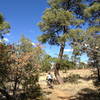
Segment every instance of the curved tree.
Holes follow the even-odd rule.
[[[42,34],[39,38],[39,42],[40,40],[43,44],[44,43],[48,42],[51,45],[56,45],[60,46],[60,49],[58,57],[61,60],[63,56],[63,55],[66,42],[70,41],[70,37],[69,35],[70,31],[72,28],[73,27],[78,27],[81,23],[85,22],[79,18],[78,20],[77,16],[78,18],[81,14],[80,13],[83,13],[77,8],[84,5],[77,5],[77,3],[79,4],[82,2],[77,0],[76,1],[78,2],[76,3],[72,0],[67,0],[69,1],[63,0],[49,0],[48,3],[49,1],[50,8],[47,8],[42,17],[42,21],[39,24],[39,28],[40,26],[41,31],[43,31],[43,36]],[[63,81],[60,76],[59,73],[60,63],[57,62],[55,66],[55,68],[54,72],[56,77],[59,82],[59,83],[63,83]],[[79,10],[81,12],[76,16],[75,13],[76,15]]]

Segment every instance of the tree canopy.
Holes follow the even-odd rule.
[[[6,22],[2,14],[0,14],[0,38],[2,39],[4,34],[11,32],[10,31],[10,26],[8,22]]]

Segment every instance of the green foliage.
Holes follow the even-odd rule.
[[[100,12],[100,2],[97,1],[99,0],[95,1],[90,0],[92,1],[90,1],[86,0],[85,3],[86,3],[86,7],[83,12],[83,14],[81,18],[83,21],[83,18],[85,22],[86,21],[83,25],[85,26],[85,24],[87,24],[86,31],[85,31],[78,29],[79,30],[74,29],[73,31],[73,28],[70,32],[71,34],[70,34],[71,36],[69,37],[75,37],[73,38],[72,39],[72,46],[74,50],[72,51],[74,51],[73,54],[77,56],[81,55],[84,51],[85,54],[86,52],[89,58],[90,60],[91,58],[91,62],[94,62],[93,58],[94,60],[94,58],[97,59],[94,57],[92,56],[95,56],[95,53],[93,53],[97,51],[98,55],[97,53],[97,57],[99,54],[98,50],[99,51],[98,47],[99,48],[100,43],[99,42],[99,35],[96,34],[99,33],[100,33],[100,16],[99,18]],[[77,34],[72,34],[74,33],[75,33]],[[97,46],[98,48],[96,48]],[[97,58],[98,60],[98,57]]]
[[[71,74],[66,77],[64,79],[65,82],[76,83],[78,83],[78,79],[80,79],[81,78],[79,74]]]
[[[85,13],[84,12],[85,16],[90,17],[92,17],[93,14],[99,11],[100,11],[100,6],[99,2],[96,2],[94,3],[90,6],[85,9],[84,11]],[[95,17],[97,17],[96,15]]]
[[[44,34],[39,37],[38,38],[39,41],[41,41],[41,43],[46,43],[49,39],[51,37],[50,34]]]
[[[67,38],[65,34],[62,34],[64,29],[63,27],[66,26],[72,25],[71,24],[73,17],[72,13],[68,11],[66,11],[62,9],[57,9],[50,8],[46,9],[46,10],[42,18],[42,21],[38,24],[40,28],[40,29],[45,33],[39,37],[39,40],[43,43],[49,42],[48,43],[53,45],[60,44],[61,44],[62,41],[66,41],[66,37]]]
[[[23,36],[22,36],[20,40],[20,48],[22,51],[23,52],[28,52],[32,51],[33,48],[32,41],[31,41],[27,38]]]
[[[68,34],[68,32],[69,28],[68,28],[70,25],[74,25],[77,26],[85,22],[83,21],[85,20],[79,19],[78,19],[73,15],[73,11],[72,13],[69,9],[65,10],[67,9],[62,9],[62,7],[59,8],[53,7],[46,9],[46,11],[45,11],[43,16],[42,17],[42,21],[38,24],[42,32],[43,30],[44,34],[39,37],[39,40],[43,43],[47,42],[51,44],[61,44],[63,40],[64,41],[67,41],[65,40],[69,38],[67,34]],[[65,32],[64,33],[64,28],[64,27],[68,27],[65,29],[67,31]],[[54,1],[50,1],[53,2],[59,2],[56,0],[52,0]]]
[[[84,14],[82,15],[84,15],[82,19],[85,18],[83,19],[87,22],[84,24],[87,24],[86,31],[81,34],[83,35],[78,35],[79,37],[76,36],[74,40],[73,38],[73,44],[72,44],[74,48],[74,51],[79,52],[79,55],[83,53],[87,53],[87,55],[89,58],[89,64],[91,61],[92,66],[96,67],[98,72],[98,78],[100,81],[100,70],[99,65],[100,59],[99,61],[100,57],[99,58],[100,53],[99,51],[100,45],[100,38],[99,40],[100,34],[99,36],[100,30],[100,15],[99,17],[100,13],[100,2],[98,0],[92,1],[92,0],[90,1],[86,0],[87,6],[84,10]],[[77,41],[78,40],[80,41]]]
[[[47,30],[50,26],[50,24],[54,26],[53,24],[55,24],[55,23],[59,25],[57,26],[63,26],[68,25],[66,26],[70,25],[70,21],[72,20],[73,16],[71,12],[63,10],[64,9],[56,9],[48,8],[45,12],[42,18],[44,22],[45,23],[49,23],[47,24],[48,28],[46,29],[44,27],[44,31]],[[55,26],[56,28],[56,25]]]
[[[72,61],[69,61],[69,59],[67,55],[63,55],[63,57],[61,61],[60,59],[55,57],[56,58],[52,58],[52,61],[55,65],[55,63],[59,63],[60,65],[60,70],[65,70],[66,73],[66,70],[71,69],[75,69],[76,68],[76,64]]]
[[[79,37],[79,38],[83,35],[84,31],[83,30],[78,28],[79,29],[71,29],[70,32],[70,37],[73,37],[78,40],[77,38]]]
[[[88,66],[88,64],[83,63],[85,62],[80,62],[79,65],[79,69],[88,68],[90,68],[90,66]]]
[[[4,15],[0,14],[0,24],[2,24],[4,20],[3,16]]]
[[[79,29],[76,29],[79,27],[80,29],[80,26],[84,23],[84,19],[82,19],[83,11],[86,6],[82,2],[82,0],[48,0],[48,4],[50,5],[50,8],[47,8],[44,13],[42,17],[42,21],[38,24],[40,28],[43,33],[43,35],[42,35],[37,39],[42,43],[49,43],[51,45],[55,45],[60,46],[60,49],[58,58],[56,62],[56,63],[60,63],[56,65],[55,68],[59,69],[61,65],[62,66],[66,66],[66,61],[63,60],[63,63],[62,61],[64,50],[66,42],[73,42],[71,41],[76,39],[74,38],[79,37],[78,35],[80,35],[83,31]],[[73,27],[73,31],[72,29]],[[76,36],[76,37],[73,37],[75,36]]]
[[[51,64],[52,60],[51,56],[50,56],[46,54],[44,54],[42,60],[41,72],[42,71],[43,71],[47,72],[51,70],[51,66],[53,66]]]
[[[8,22],[5,21],[3,16],[4,15],[0,14],[0,37],[2,40],[3,35],[10,32],[9,29],[10,31],[10,26]]]
[[[96,33],[99,33],[100,31],[100,16],[99,18],[100,12],[100,2],[96,1],[94,1],[92,2],[91,0],[90,5],[88,5],[88,6],[84,11],[84,13],[85,17],[89,20],[87,20],[89,25],[90,25],[87,30],[87,34],[92,34],[92,35]]]
[[[93,62],[97,64],[93,66],[100,66],[98,64],[99,60],[99,56],[100,52],[99,54],[100,42],[100,38],[99,40],[100,35],[97,35],[97,33],[100,33],[100,16],[99,18],[100,12],[100,2],[96,1],[90,1],[90,5],[88,5],[88,6],[84,11],[84,15],[86,16],[87,20],[87,22],[89,25],[86,31],[84,39],[85,44],[87,44],[87,46],[84,46],[87,48],[85,50],[88,55],[89,58],[91,62]]]
[[[76,64],[74,62],[66,60],[62,60],[61,64],[61,68],[59,69],[67,71],[65,70],[69,69],[75,69],[76,68]]]
[[[95,34],[100,32],[100,26],[92,26],[88,28],[86,32],[88,35],[95,35]]]
[[[48,0],[49,5],[53,8],[59,8],[57,9],[61,8],[67,10],[68,10],[74,13],[76,17],[77,16],[79,18],[83,16],[84,10],[87,6],[84,2],[83,4],[83,0]]]

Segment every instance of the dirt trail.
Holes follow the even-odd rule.
[[[67,99],[71,96],[69,92],[66,92],[60,89],[55,88],[51,89],[45,88],[44,91],[48,99],[49,97],[50,99],[51,100],[69,100]]]
[[[68,100],[68,99],[71,95],[69,93],[65,93],[65,92],[59,89],[60,90],[56,89],[55,89],[52,95],[55,94],[56,99],[55,100]],[[50,100],[54,100],[55,99],[53,98]]]

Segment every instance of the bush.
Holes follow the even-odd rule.
[[[79,78],[80,78],[80,75],[78,74],[70,74],[70,75],[64,78],[65,83],[66,82],[77,83]]]

